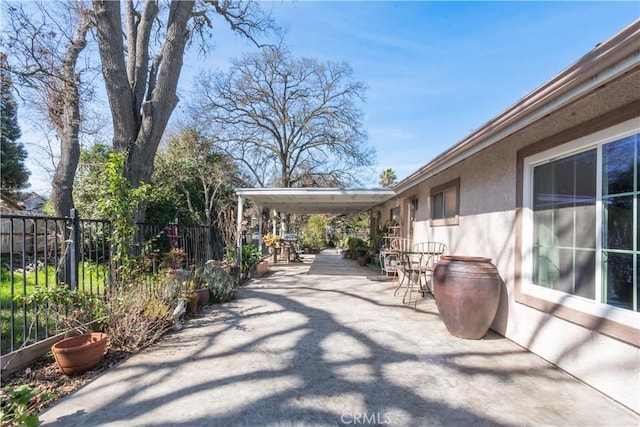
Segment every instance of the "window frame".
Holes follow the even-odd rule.
[[[401,209],[399,205],[398,205],[391,208],[390,207],[389,214],[389,221],[393,223],[400,223],[401,221]]]
[[[585,134],[584,130],[573,129],[555,140],[549,139],[533,147],[527,147],[518,152],[518,199],[517,219],[519,232],[516,236],[516,247],[519,251],[516,261],[516,283],[515,290],[516,302],[521,303],[588,328],[593,329],[640,347],[640,335],[637,328],[640,323],[640,313],[602,303],[602,236],[603,218],[602,195],[602,146],[640,132],[640,125],[637,119],[632,119]],[[593,300],[532,284],[533,272],[533,168],[537,166],[590,150],[597,149],[596,202],[596,283],[595,296]]]
[[[429,201],[430,199],[429,225],[433,227],[459,225],[460,201],[460,178],[458,178],[432,188],[431,187]],[[453,216],[440,218],[434,218],[434,214],[435,196],[439,194],[443,194],[443,209],[446,211],[444,204],[445,200],[444,193],[451,189],[455,189],[455,213]]]

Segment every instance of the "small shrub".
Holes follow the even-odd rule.
[[[95,320],[101,320],[105,315],[105,305],[101,298],[79,289],[72,290],[64,284],[59,284],[49,287],[35,287],[32,293],[28,296],[23,298],[25,305],[33,308],[38,314],[46,316],[55,326],[59,331],[76,330],[82,333],[90,332],[89,324]]]
[[[2,392],[0,395],[0,424],[4,426],[7,425],[23,425],[29,427],[35,427],[39,425],[39,418],[34,404],[38,400],[42,401],[51,399],[57,396],[48,392],[40,392],[39,388],[32,388],[25,384],[15,388],[7,386],[2,388]]]
[[[325,234],[325,230],[328,224],[328,220],[322,215],[315,214],[310,216],[306,226],[300,233],[299,238],[299,243],[303,248],[320,250],[326,245]]]
[[[354,258],[360,253],[365,252],[368,248],[367,243],[363,240],[357,237],[353,236],[348,236],[345,240],[345,245],[347,253],[350,258]]]
[[[238,287],[237,281],[222,269],[207,265],[202,270],[197,273],[197,280],[208,286],[211,292],[210,302],[215,303],[221,303],[229,301],[233,299]]]
[[[262,259],[262,257],[257,247],[253,245],[246,245],[242,247],[242,257],[241,261],[242,265],[242,272],[246,274],[249,270],[254,269],[257,265]]]
[[[179,269],[183,267],[186,259],[187,258],[185,250],[181,248],[173,248],[167,253],[163,255],[161,266],[166,268]]]
[[[172,312],[177,304],[180,291],[180,283],[176,283],[176,278],[167,273],[162,272],[156,275],[139,275],[135,283],[117,285],[109,289],[109,296],[106,306],[107,320],[104,331],[109,335],[110,343],[117,348],[132,353],[154,342],[172,326]]]

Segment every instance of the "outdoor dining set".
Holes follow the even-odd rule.
[[[394,295],[398,295],[404,287],[403,303],[416,307],[419,299],[429,294],[433,296],[433,272],[441,256],[446,253],[447,247],[444,243],[430,241],[426,242],[413,243],[411,239],[395,237],[390,239],[386,248],[380,252],[379,259],[382,273],[389,277],[394,277],[396,281]]]

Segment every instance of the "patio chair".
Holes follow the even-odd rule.
[[[443,243],[430,241],[431,242],[424,242],[416,243],[413,248],[413,251],[423,254],[421,258],[421,266],[420,270],[422,275],[421,286],[421,290],[423,296],[427,293],[433,294],[433,287],[432,283],[433,275],[433,271],[441,256],[447,252],[447,245]]]
[[[404,252],[412,250],[412,240],[407,238],[395,237],[390,240],[390,251],[395,252]]]
[[[403,295],[403,303],[410,304],[415,301],[414,306],[417,305],[417,295],[422,294],[422,281],[424,277],[423,264],[423,258],[424,254],[414,251],[406,251],[401,254],[402,256],[401,262],[398,266],[398,272],[400,283],[396,290],[396,294],[401,286],[405,285],[405,291]],[[416,297],[414,300],[414,293]]]

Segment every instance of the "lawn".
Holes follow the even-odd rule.
[[[25,342],[25,336],[29,337],[29,343],[46,338],[56,326],[46,319],[35,319],[33,307],[25,307],[22,300],[23,296],[32,294],[36,286],[55,286],[55,268],[49,265],[48,267],[24,274],[16,271],[12,273],[6,268],[0,269],[0,349],[3,355],[17,349]],[[85,262],[80,268],[80,288],[91,293],[102,293],[108,272],[106,267]]]

